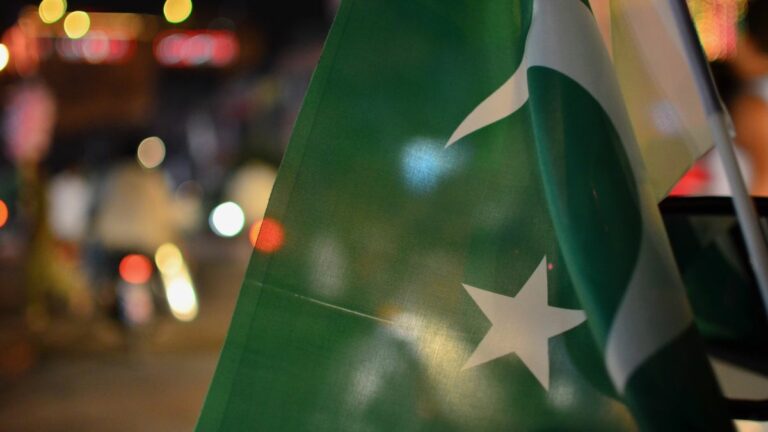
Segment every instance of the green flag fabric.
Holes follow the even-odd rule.
[[[347,0],[343,1],[295,127],[245,280],[226,342],[198,424],[198,430],[352,431],[645,430],[731,430],[719,392],[695,329],[613,72],[588,6],[578,0],[464,1],[415,0],[382,2]],[[273,241],[275,226],[281,231],[281,243]]]

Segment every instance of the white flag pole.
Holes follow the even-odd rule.
[[[693,65],[694,77],[708,117],[710,129],[730,187],[737,217],[742,230],[750,261],[762,298],[766,313],[768,313],[768,249],[765,237],[759,223],[754,205],[749,195],[738,164],[733,145],[734,134],[732,124],[716,88],[685,0],[669,0],[689,61]]]

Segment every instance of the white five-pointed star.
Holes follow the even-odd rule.
[[[463,286],[493,325],[461,370],[474,367],[511,353],[516,353],[545,389],[549,389],[549,362],[548,339],[567,331],[583,322],[586,318],[583,311],[548,306],[547,291],[547,273],[545,256],[523,287],[514,298],[487,291],[465,284]]]

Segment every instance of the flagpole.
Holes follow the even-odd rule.
[[[690,13],[685,0],[669,0],[689,60],[693,67],[693,74],[708,117],[708,123],[730,187],[737,217],[747,249],[750,261],[761,295],[766,313],[768,313],[768,250],[765,237],[758,220],[757,213],[742,176],[735,153],[733,144],[734,130],[729,116],[724,107],[699,41]]]

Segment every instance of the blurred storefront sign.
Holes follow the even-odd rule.
[[[2,41],[9,48],[11,70],[22,77],[36,72],[41,61],[57,59],[72,63],[101,64],[111,64],[124,63],[133,59],[137,44],[150,41],[158,28],[157,16],[128,13],[83,12],[79,11],[71,12],[68,16],[77,13],[88,18],[88,28],[74,38],[71,30],[67,32],[67,19],[47,24],[38,16],[39,12],[33,8],[28,8],[21,13],[17,23],[3,34]]]
[[[67,19],[47,23],[40,19],[38,11],[32,7],[22,12],[17,24],[5,32],[1,40],[10,50],[12,68],[18,75],[28,75],[36,71],[39,63],[53,56],[70,63],[107,64],[125,63],[134,57],[137,45],[153,41],[155,59],[161,66],[181,68],[200,67],[225,67],[233,64],[240,56],[240,42],[232,30],[171,30],[158,33],[159,25],[158,16],[129,13],[83,12],[78,10],[67,15],[79,14],[88,19],[88,28],[76,37],[67,28]]]
[[[35,34],[31,29],[22,27],[20,24],[16,24],[3,33],[0,42],[7,47],[8,53],[5,70],[23,76],[27,76],[37,71],[40,60],[40,44]]]
[[[153,113],[151,109],[156,80],[156,71],[148,44],[138,44],[130,61],[114,63],[102,63],[98,67],[92,66],[84,67],[83,63],[53,59],[41,64],[41,74],[50,86],[54,94],[60,115],[56,127],[57,133],[70,134],[92,129],[119,126],[124,128],[144,126],[151,120]],[[76,43],[88,43],[83,38]]]

